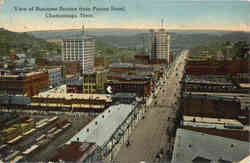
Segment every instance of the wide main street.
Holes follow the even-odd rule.
[[[174,66],[168,76],[166,80],[161,81],[160,88],[156,98],[152,102],[145,114],[145,118],[139,122],[134,130],[131,134],[129,138],[130,145],[122,145],[116,157],[115,161],[122,163],[139,163],[143,161],[148,162],[154,162],[159,161],[159,153],[163,153],[162,154],[161,160],[168,160],[167,155],[167,151],[172,150],[173,146],[173,140],[169,139],[167,134],[168,128],[173,126],[174,122],[173,121],[176,115],[176,109],[177,109],[175,105],[177,101],[177,97],[179,96],[180,88],[179,82],[183,74],[185,57],[189,51],[185,51],[183,55],[179,56]]]

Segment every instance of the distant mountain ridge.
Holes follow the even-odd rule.
[[[171,37],[171,48],[188,48],[205,44],[210,41],[237,41],[241,40],[246,41],[250,43],[250,32],[239,32],[208,30],[169,30]],[[149,42],[150,38],[149,31],[147,30],[133,29],[86,29],[85,33],[92,36],[96,37],[97,41],[99,41],[116,47],[127,48],[134,48],[143,46],[143,39]],[[81,34],[82,30],[55,30],[53,31],[39,31],[29,32],[27,33],[35,37],[44,39],[49,40],[59,40],[64,37]],[[151,44],[147,42],[146,44]],[[144,44],[145,46],[145,41]]]
[[[109,35],[116,36],[132,36],[138,34],[145,33],[149,33],[149,30],[141,29],[86,29],[85,32],[86,34],[93,35],[98,36],[96,37]],[[42,31],[38,31],[26,32],[43,39],[54,39],[58,38],[59,39],[63,36],[80,34],[82,31],[79,29],[74,29],[70,30],[54,30]],[[168,31],[172,33],[185,34],[201,34],[201,33],[205,34],[222,35],[227,33],[231,33],[228,31],[208,30],[170,30]]]
[[[0,28],[0,53],[1,57],[9,54],[11,49],[16,49],[17,51],[17,53],[24,53],[28,54],[32,56],[32,55],[36,56],[41,51],[50,51],[57,50],[58,48],[58,46],[53,43],[50,43],[45,40],[38,37],[34,37],[34,36],[27,33],[22,33],[12,32],[7,30],[3,28]]]

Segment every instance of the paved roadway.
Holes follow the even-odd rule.
[[[173,142],[171,145],[172,140],[168,139],[167,129],[174,124],[172,120],[168,120],[168,118],[175,118],[175,113],[176,107],[174,106],[177,100],[176,96],[177,97],[180,90],[179,85],[179,81],[183,73],[184,65],[184,59],[186,55],[182,55],[177,60],[174,69],[170,75],[165,83],[162,81],[160,86],[161,88],[158,94],[156,99],[154,99],[152,103],[149,107],[149,111],[145,113],[145,118],[140,121],[131,135],[129,139],[131,144],[127,147],[126,145],[122,145],[116,157],[114,162],[125,163],[139,163],[143,161],[148,162],[159,162],[159,159],[156,158],[157,153],[160,153],[161,148],[163,152],[161,159],[167,160],[166,155],[167,151],[173,147]],[[188,52],[185,50],[185,54]],[[178,74],[176,77],[176,73]],[[157,104],[154,103],[157,102]]]

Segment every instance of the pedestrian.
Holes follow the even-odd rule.
[[[130,142],[131,141],[127,140],[126,145],[126,147],[130,146]]]
[[[160,154],[163,155],[164,151],[164,149],[162,147],[160,150]]]
[[[156,158],[157,161],[160,161],[160,157],[159,153],[157,153],[155,158]]]

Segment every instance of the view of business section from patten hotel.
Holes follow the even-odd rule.
[[[113,62],[108,68],[104,68],[104,60],[96,57],[96,38],[86,35],[83,26],[82,34],[75,36],[66,37],[61,40],[62,54],[62,63],[52,63],[45,61],[40,61],[38,65],[27,64],[25,55],[20,55],[12,51],[9,58],[9,65],[0,69],[0,86],[1,94],[0,99],[1,115],[0,142],[0,161],[5,162],[35,162],[39,161],[66,162],[168,162],[176,163],[183,162],[203,162],[207,163],[212,162],[224,163],[231,162],[238,162],[246,158],[249,154],[249,86],[249,67],[248,60],[211,60],[205,50],[200,56],[192,56],[187,49],[175,55],[171,55],[171,39],[167,29],[153,30],[149,31],[151,42],[149,54],[137,54],[132,63]],[[21,62],[23,66],[16,67],[10,62],[17,63]],[[67,65],[71,65],[69,69]]]

